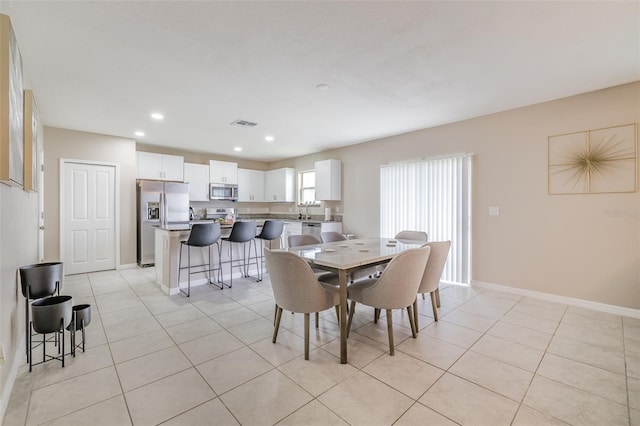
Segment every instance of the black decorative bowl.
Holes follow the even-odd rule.
[[[27,297],[26,287],[29,286],[29,295],[30,299],[37,299],[53,295],[56,289],[56,283],[62,283],[63,273],[63,266],[62,262],[53,262],[49,263],[43,263],[24,266],[19,268],[21,281],[22,296]]]
[[[72,297],[67,295],[57,296],[43,298],[35,301],[31,305],[33,327],[36,332],[44,334],[56,332],[61,330],[61,326],[65,328],[71,323],[72,315]]]

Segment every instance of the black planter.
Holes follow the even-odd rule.
[[[68,327],[72,319],[72,297],[67,295],[56,296],[40,299],[35,301],[31,304],[32,308],[32,323],[34,331],[38,333],[45,334],[60,331],[62,326],[64,328]]]
[[[71,333],[71,338],[72,348],[71,352],[74,357],[77,348],[81,348],[84,353],[85,349],[85,330],[91,321],[91,306],[88,304],[81,304],[79,305],[74,305],[72,309],[73,309],[72,321],[67,328]],[[76,344],[76,331],[82,331],[82,340],[80,344]]]
[[[56,291],[62,281],[63,273],[63,266],[62,262],[52,262],[50,263],[43,263],[23,266],[19,268],[21,280],[21,287],[23,296],[32,299],[37,299],[53,295]],[[27,294],[27,285],[29,288]]]

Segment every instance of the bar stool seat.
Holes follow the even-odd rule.
[[[279,239],[281,248],[283,246],[282,241],[282,235],[284,227],[284,221],[280,220],[265,220],[261,232],[255,238],[262,240],[261,249],[260,261],[261,265],[259,272],[260,280],[262,280],[264,272],[264,265],[265,261],[264,256],[264,245],[268,242],[269,247],[267,248],[272,249],[272,241]]]
[[[217,245],[219,262],[220,264],[220,247],[219,242],[221,234],[220,222],[208,223],[193,224],[190,232],[189,237],[186,241],[181,241],[179,256],[178,283],[178,287],[180,291],[190,298],[191,279],[191,275],[195,273],[200,273],[207,272],[209,284],[213,284],[222,289],[222,281],[220,277],[221,267],[217,268],[211,268],[211,245]],[[199,265],[191,265],[191,247],[208,247],[209,251],[207,262]],[[182,269],[188,269],[188,282],[187,291],[185,292],[180,285],[180,277]],[[186,246],[187,248],[188,266],[182,267],[182,248]],[[211,271],[218,271],[220,286],[216,285],[211,276]],[[190,268],[201,268],[206,266],[207,268],[192,272]]]
[[[242,267],[242,276],[248,278],[249,278],[249,269],[251,258],[251,245],[253,242],[255,264],[258,271],[258,277],[251,277],[257,281],[261,281],[257,256],[257,249],[255,240],[257,232],[257,225],[255,221],[243,221],[241,222],[235,222],[230,233],[229,237],[222,238],[223,241],[229,242],[230,270],[230,278],[228,286],[230,288],[232,287],[233,275],[233,243],[242,244],[243,259],[241,265],[237,265],[237,267]],[[248,245],[248,257],[247,254],[247,243]]]

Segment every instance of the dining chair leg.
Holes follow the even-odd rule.
[[[432,306],[433,310],[434,318],[435,321],[438,321],[439,317],[438,313],[437,298],[437,297],[434,290],[433,292],[430,293],[431,297]]]
[[[417,337],[416,330],[415,317],[414,319],[413,309],[412,305],[408,305],[410,306],[407,306],[407,311],[411,328],[412,333],[412,337],[415,338]]]
[[[278,310],[279,308],[277,304],[275,304],[274,320],[273,321],[274,327],[276,323],[276,319],[278,315]]]
[[[381,310],[377,308],[374,308],[374,323],[377,323],[380,317],[380,314]]]
[[[305,336],[304,347],[305,353],[305,360],[309,360],[309,340],[310,316],[309,312],[304,314]]]
[[[347,337],[349,337],[351,327],[352,323],[353,316],[355,311],[355,306],[356,302],[355,301],[351,301],[351,306],[349,312],[348,320],[347,325]]]
[[[277,313],[275,321],[274,332],[273,336],[272,343],[276,343],[277,336],[280,322],[282,314],[283,309],[278,306],[277,307]]]
[[[416,298],[413,305],[413,312],[415,328],[416,333],[420,332],[419,331],[418,312],[418,307],[417,296]]]
[[[440,295],[439,291],[439,287],[435,290],[437,305],[438,308],[442,307],[441,306]]]
[[[336,305],[335,308],[338,324],[340,324],[340,305]]]
[[[319,328],[319,314],[317,311],[315,314],[315,324],[316,328]]]
[[[394,348],[393,331],[392,314],[392,310],[387,308],[386,312],[386,316],[388,332],[389,343],[390,355],[394,357]]]
[[[422,299],[425,300],[425,295],[426,294],[422,293]]]

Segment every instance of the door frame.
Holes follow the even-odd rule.
[[[114,218],[115,222],[114,227],[115,237],[114,242],[115,270],[121,269],[120,254],[120,167],[119,163],[72,159],[64,158],[60,158],[59,195],[59,243],[60,257],[61,261],[65,262],[65,215],[64,211],[65,189],[65,173],[67,164],[82,164],[99,166],[114,167]]]

